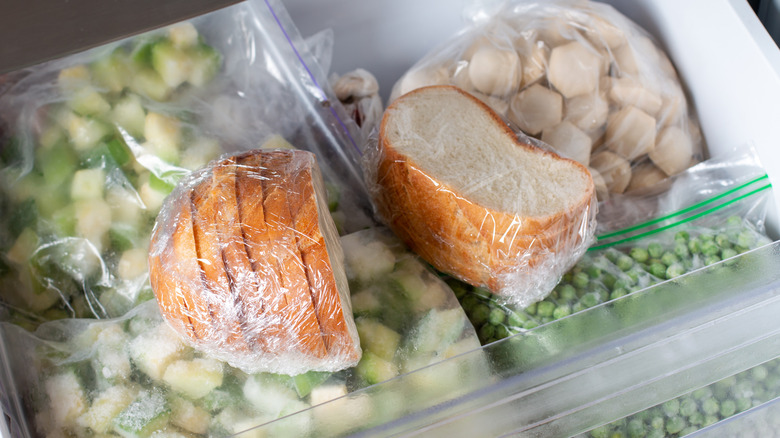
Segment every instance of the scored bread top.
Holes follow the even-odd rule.
[[[593,183],[587,171],[579,164],[518,141],[514,132],[480,101],[467,93],[453,87],[432,87],[424,92],[412,92],[389,107],[382,125],[383,142],[414,163],[434,179],[474,202],[496,211],[509,213],[524,217],[540,217],[551,216],[575,207],[591,189]]]
[[[304,151],[283,151],[252,151],[216,160],[183,180],[166,200],[156,223],[149,256],[151,284],[163,315],[173,328],[198,348],[249,373],[262,371],[294,375],[311,370],[335,371],[356,365],[362,354],[351,310],[339,238],[325,201],[326,193],[314,155]]]

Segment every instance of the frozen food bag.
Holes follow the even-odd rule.
[[[390,100],[425,85],[452,84],[470,92],[491,106],[518,131],[542,140],[558,152],[588,167],[597,183],[599,199],[649,186],[678,173],[704,158],[705,147],[696,119],[674,66],[658,42],[646,31],[608,4],[586,0],[564,0],[542,1],[512,0],[503,2],[479,2],[466,13],[472,19],[461,31],[419,60],[394,85]]]
[[[95,435],[146,436],[165,433],[189,436],[226,436],[244,432],[285,436],[338,436],[369,428],[458,396],[493,378],[475,333],[451,291],[437,276],[385,229],[368,229],[341,237],[363,355],[358,366],[339,372],[310,371],[294,375],[264,372],[247,373],[192,347],[168,325],[153,300],[142,304],[116,319],[65,319],[44,323],[33,333],[7,322],[0,323],[5,411],[13,419],[14,436],[61,435],[91,436]]]
[[[641,195],[621,195],[601,204],[596,241],[574,267],[564,274],[561,281],[545,299],[528,307],[507,306],[487,291],[474,288],[452,279],[448,280],[478,332],[483,343],[488,343],[550,322],[697,270],[715,265],[714,269],[727,275],[733,264],[733,257],[770,243],[766,227],[766,219],[773,205],[771,184],[754,148],[748,144],[719,156],[709,159],[684,171]]]
[[[149,265],[151,285],[164,317],[180,335],[201,350],[247,372],[266,371],[293,375],[308,371],[335,371],[356,365],[361,355],[357,330],[351,315],[348,286],[338,232],[328,209],[327,192],[315,157],[311,152],[298,150],[256,150],[234,155],[224,156],[184,178],[165,201],[156,221],[149,252]]]
[[[385,111],[377,134],[369,137],[364,158],[366,180],[378,217],[412,249],[435,268],[477,287],[485,287],[509,302],[525,306],[544,298],[590,244],[594,234],[597,205],[594,180],[585,166],[551,152],[543,143],[516,133],[489,107],[472,95],[454,86],[445,85],[419,88],[396,99]]]
[[[279,2],[249,1],[136,37],[32,67],[16,75],[0,96],[0,170],[1,180],[0,273],[4,318],[34,325],[42,321],[66,317],[109,317],[121,315],[137,304],[153,297],[148,280],[146,256],[153,223],[163,200],[181,177],[226,152],[292,145],[315,153],[333,201],[353,213],[340,216],[339,226],[363,228],[368,216],[356,157],[360,131],[333,94],[318,56],[329,56],[328,45],[333,43],[326,32],[304,42]]]

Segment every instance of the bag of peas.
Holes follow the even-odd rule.
[[[729,264],[728,259],[771,242],[766,232],[765,225],[772,195],[769,179],[753,148],[742,148],[731,153],[705,161],[672,179],[668,185],[656,187],[642,196],[614,197],[600,205],[596,241],[574,267],[565,273],[561,281],[546,298],[525,308],[513,308],[485,290],[452,283],[455,291],[484,344],[524,331],[716,263]]]

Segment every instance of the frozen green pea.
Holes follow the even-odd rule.
[[[741,254],[750,250],[750,248],[744,246],[736,245],[732,248],[739,254]]]
[[[700,429],[699,428],[694,426],[688,426],[684,428],[679,432],[678,436],[682,437],[696,432]]]
[[[467,313],[472,312],[475,307],[479,304],[481,304],[481,300],[477,296],[473,294],[467,294],[463,299],[461,303],[462,306]]]
[[[593,307],[599,304],[600,304],[599,296],[597,294],[593,293],[584,294],[580,301],[581,304],[587,308]]]
[[[700,426],[702,425],[704,421],[704,417],[702,413],[697,410],[696,409],[688,418],[688,422],[693,425]]]
[[[577,292],[574,286],[570,284],[560,285],[559,292],[559,296],[561,300],[569,301],[573,300],[577,298]]]
[[[688,249],[691,254],[697,254],[701,253],[700,239],[694,238],[689,241],[687,245]]]
[[[617,279],[614,274],[609,273],[605,273],[602,277],[602,283],[608,288],[613,288],[617,280]]]
[[[630,256],[623,254],[621,254],[618,258],[615,263],[618,268],[623,271],[627,271],[628,270],[634,265],[634,261]]]
[[[704,257],[704,264],[707,266],[717,263],[721,261],[721,258],[717,255],[709,255]]]
[[[677,434],[687,426],[687,422],[682,417],[676,416],[671,416],[666,422],[665,428],[668,434]]]
[[[610,299],[613,300],[617,299],[624,296],[628,294],[627,290],[623,288],[616,288],[615,290],[614,288],[610,294]]]
[[[653,258],[660,258],[661,256],[664,252],[663,246],[659,243],[657,242],[653,242],[648,245],[648,252],[650,257]]]
[[[677,399],[673,399],[663,403],[662,408],[665,415],[669,417],[677,415],[679,413],[680,405],[680,401]]]
[[[718,417],[712,414],[708,414],[704,416],[704,420],[702,424],[701,425],[702,427],[706,427],[716,423],[720,420],[719,419]]]
[[[688,241],[690,238],[690,234],[688,231],[682,230],[684,231],[678,231],[675,235],[675,241]]]
[[[714,241],[714,235],[709,233],[703,233],[699,235],[699,239],[703,242],[710,242]]]
[[[487,321],[489,317],[491,312],[490,308],[487,304],[483,303],[478,303],[472,310],[470,315],[470,319],[473,325],[477,326],[481,325]]]
[[[653,417],[650,421],[651,428],[660,430],[664,429],[665,421],[663,416],[662,415],[658,415]]]
[[[735,400],[735,402],[737,411],[740,412],[744,411],[751,408],[752,406],[752,402],[750,398],[748,397],[740,397]]]
[[[688,417],[694,414],[698,410],[698,406],[695,400],[689,397],[685,397],[680,400],[679,411],[680,415],[685,416],[683,417]]]
[[[634,438],[640,437],[644,436],[645,432],[645,426],[643,421],[639,419],[635,418],[629,421],[626,427],[627,432],[629,437]]]
[[[491,309],[487,319],[490,324],[497,325],[503,324],[506,318],[506,314],[503,309],[496,307]]]
[[[560,319],[570,315],[571,313],[571,307],[568,305],[564,305],[556,308],[554,309],[552,317],[555,319]]]
[[[594,279],[599,278],[601,277],[602,273],[602,269],[597,266],[593,265],[589,265],[585,270],[589,277]]]
[[[750,370],[751,377],[755,380],[758,381],[762,381],[762,380],[766,379],[769,374],[768,370],[765,366],[759,365]]]
[[[714,415],[718,413],[720,409],[720,405],[716,399],[712,397],[702,400],[701,406],[702,412],[706,415]]]
[[[724,248],[729,248],[733,245],[729,238],[725,233],[719,233],[715,238],[715,242],[719,247]]]
[[[711,388],[707,386],[708,387],[703,387],[695,390],[691,393],[694,398],[698,400],[703,400],[708,398],[712,396],[712,392]]]
[[[719,253],[720,249],[717,244],[713,241],[704,241],[701,246],[701,252],[705,257],[708,256],[715,255]]]
[[[661,257],[661,262],[668,267],[669,266],[680,261],[680,259],[675,253],[667,251]]]
[[[645,438],[663,438],[665,437],[665,433],[663,430],[659,429],[651,429],[645,436]]]
[[[544,300],[537,303],[537,315],[542,318],[551,317],[553,313],[555,308],[555,304],[549,301]]]
[[[722,417],[729,417],[735,414],[737,409],[736,404],[733,400],[729,399],[722,401],[720,405],[720,410],[719,412]]]
[[[686,270],[682,263],[678,262],[673,264],[668,267],[665,273],[667,279],[671,279],[677,277],[686,273]]]
[[[536,315],[537,311],[537,307],[538,307],[537,303],[534,303],[528,306],[524,309],[526,313],[532,316]]]
[[[754,234],[749,230],[745,230],[740,232],[737,238],[736,244],[739,246],[750,248],[755,244],[756,240]]]
[[[590,281],[589,276],[585,273],[584,272],[580,272],[580,273],[575,274],[572,280],[572,284],[577,288],[584,288],[588,285],[589,279]]]
[[[523,327],[524,323],[528,320],[528,317],[522,313],[518,312],[509,312],[507,319],[507,324],[511,327]]]
[[[502,325],[497,325],[499,326],[493,326],[495,327],[494,334],[494,338],[498,340],[503,339],[510,336],[511,333],[509,331],[506,326]]]
[[[633,258],[636,262],[645,263],[649,258],[649,254],[647,250],[643,248],[639,247],[635,247],[630,250],[629,254],[631,258]]]
[[[580,312],[588,308],[580,301],[578,301],[572,305],[572,312],[575,313]]]
[[[604,426],[600,426],[591,430],[589,434],[593,438],[608,438],[609,436],[609,430],[610,432],[609,426],[605,425]]]
[[[686,243],[679,243],[675,245],[674,249],[674,253],[678,258],[683,259],[690,257],[690,251]]]
[[[480,339],[485,340],[492,338],[495,334],[495,326],[489,324],[485,324],[480,327],[479,332],[478,334]]]
[[[535,328],[538,327],[539,323],[534,320],[533,320],[530,319],[523,323],[523,328],[527,330],[530,330]]]
[[[662,263],[656,262],[651,264],[648,271],[650,274],[658,278],[665,279],[667,267]]]

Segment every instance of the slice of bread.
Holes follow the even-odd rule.
[[[537,272],[558,262],[567,267],[582,253],[577,251],[592,236],[596,209],[593,180],[585,167],[576,162],[523,142],[496,113],[478,99],[454,86],[433,86],[417,89],[397,99],[386,110],[381,123],[376,153],[368,173],[369,183],[374,185],[373,195],[379,215],[411,248],[438,269],[472,284],[503,294],[527,293],[529,276],[556,276],[555,272]]]
[[[183,181],[166,200],[156,222],[149,258],[151,283],[164,317],[195,346],[249,373],[262,371],[295,375],[312,370],[335,371],[356,365],[361,354],[357,332],[352,316],[338,235],[324,201],[326,194],[313,153],[302,151],[253,151],[213,162]]]

